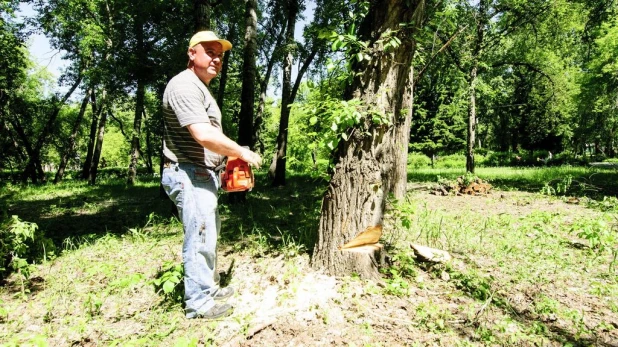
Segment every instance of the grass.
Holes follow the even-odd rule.
[[[235,314],[227,320],[208,322],[184,319],[181,300],[174,299],[153,284],[171,265],[181,263],[182,227],[173,215],[169,201],[159,198],[158,180],[144,178],[134,187],[126,187],[123,180],[105,180],[95,188],[79,182],[66,182],[56,186],[5,186],[0,189],[0,207],[26,221],[36,222],[58,246],[57,258],[34,265],[24,293],[16,276],[9,277],[0,289],[0,346],[38,345],[42,346],[95,345],[148,346],[152,345],[189,346],[244,342],[263,346],[281,344],[422,345],[475,346],[484,345],[610,345],[618,339],[618,283],[615,253],[618,249],[615,200],[602,200],[600,193],[613,191],[617,176],[613,172],[571,167],[547,169],[479,169],[477,174],[502,190],[486,197],[458,196],[439,197],[415,190],[389,210],[384,228],[392,265],[384,270],[383,283],[365,282],[354,276],[336,279],[312,271],[308,265],[317,231],[321,197],[327,182],[300,175],[288,177],[287,187],[271,189],[262,175],[245,204],[228,204],[222,195],[221,266],[228,280],[238,291]],[[600,203],[571,205],[556,197],[539,194],[543,187],[566,176],[595,184],[595,191],[572,188],[571,192]],[[450,264],[431,265],[418,262],[407,245],[412,242],[446,250],[456,257]],[[434,182],[438,176],[451,179],[463,173],[456,170],[419,170],[409,173],[411,182]]]
[[[615,257],[618,248],[617,217],[614,212],[594,212],[584,208],[573,211],[560,201],[516,193],[513,197],[455,198],[456,204],[446,201],[444,206],[430,205],[424,195],[409,196],[407,209],[415,213],[414,223],[403,229],[404,241],[416,242],[450,251],[460,258],[452,265],[430,269],[436,278],[443,271],[448,272],[455,287],[483,306],[483,313],[467,319],[479,326],[475,338],[484,343],[542,344],[579,345],[602,344],[597,337],[605,332],[614,332],[612,336],[616,339],[616,316],[589,312],[596,310],[606,311],[612,309],[611,302],[618,301],[616,262]],[[599,173],[583,168],[550,168],[546,169],[486,169],[478,171],[478,175],[505,189],[512,188],[535,191],[544,183],[566,175],[577,177],[603,177],[597,181],[603,192],[613,188],[603,184],[611,178],[615,181],[615,173]],[[426,171],[411,173],[411,177],[427,177],[431,176],[456,177],[461,171],[449,170]],[[502,200],[510,198],[517,204],[526,199],[520,209],[502,210]]]

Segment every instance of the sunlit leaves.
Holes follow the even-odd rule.
[[[319,147],[334,150],[341,140],[348,141],[352,132],[356,129],[362,129],[364,120],[367,119],[377,124],[389,124],[389,120],[387,116],[372,110],[366,106],[358,99],[354,99],[346,101],[327,96],[323,96],[320,98],[312,99],[304,105],[299,107],[300,112],[310,114],[309,121],[310,126],[315,130],[312,134]]]

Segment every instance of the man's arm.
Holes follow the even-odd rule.
[[[246,148],[242,147],[226,136],[220,131],[208,123],[195,123],[187,126],[190,133],[195,140],[204,147],[216,153],[226,156],[238,157],[259,168],[262,163],[262,159],[258,154],[253,152]]]

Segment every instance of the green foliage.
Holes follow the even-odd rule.
[[[348,12],[343,21],[339,22],[335,28],[322,29],[319,34],[319,39],[324,39],[331,43],[332,52],[343,51],[346,58],[346,69],[348,72],[352,71],[352,65],[356,62],[361,62],[364,60],[371,60],[369,47],[369,43],[359,39],[357,35],[357,26],[368,13],[370,4],[368,1],[360,0],[362,1],[354,1],[357,6],[356,10]],[[347,75],[348,79],[352,75]]]
[[[30,274],[30,263],[35,261],[51,259],[54,256],[55,248],[50,239],[46,238],[42,232],[35,223],[31,223],[20,220],[17,216],[13,215],[12,218],[4,218],[0,224],[0,274],[4,275],[10,270],[18,272],[27,279]]]
[[[606,212],[618,212],[618,198],[611,196],[604,196],[602,200],[599,201],[590,199],[586,201],[588,207],[594,208]]]
[[[358,99],[346,100],[337,99],[328,95],[321,95],[317,94],[311,96],[307,102],[298,106],[299,112],[308,116],[309,126],[307,136],[312,140],[305,146],[312,150],[318,150],[330,152],[337,148],[341,140],[348,141],[354,132],[359,132],[365,136],[369,126],[388,126],[390,123],[389,117],[375,110]]]
[[[465,156],[461,154],[453,154],[451,155],[439,156],[435,163],[434,167],[439,168],[465,168]]]
[[[385,281],[386,285],[383,291],[387,294],[402,297],[408,296],[410,293],[410,284],[409,280],[417,275],[416,265],[414,256],[410,251],[406,252],[400,251],[392,257],[392,265],[388,267],[381,269],[382,273],[387,277]]]
[[[184,294],[184,287],[183,283],[184,273],[184,267],[182,263],[177,263],[169,261],[166,261],[152,282],[156,292],[161,294],[167,302],[177,304],[182,302]]]
[[[118,130],[113,127],[108,127],[111,128],[106,131],[101,154],[101,160],[105,162],[107,166],[124,168],[125,172],[130,160],[129,154],[130,152],[130,143]],[[97,178],[102,178],[99,171],[97,174]]]
[[[420,153],[414,152],[410,152],[412,153],[408,153],[407,162],[408,169],[409,168],[415,169],[420,168],[425,168],[431,166],[431,159],[425,155]]]
[[[579,126],[577,136],[581,141],[592,142],[597,145],[595,150],[601,145],[605,147],[605,154],[616,154],[612,144],[617,140],[615,130],[618,123],[618,109],[615,102],[615,98],[618,91],[618,81],[616,77],[618,54],[618,46],[617,42],[618,32],[618,21],[614,14],[611,19],[601,24],[593,33],[594,44],[590,47],[592,51],[586,67],[586,73],[581,77],[582,91],[579,98],[581,105],[578,116]]]
[[[600,255],[607,251],[609,251],[612,255],[613,260],[610,265],[609,269],[610,273],[615,267],[616,257],[618,253],[618,237],[616,234],[616,230],[605,221],[601,219],[590,220],[588,219],[583,219],[573,224],[571,231],[581,238],[587,240],[590,248],[595,254]]]
[[[569,175],[558,180],[554,180],[545,184],[545,186],[541,189],[541,193],[545,195],[565,195],[571,187],[573,183],[573,177]]]

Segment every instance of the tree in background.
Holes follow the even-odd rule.
[[[576,141],[580,150],[585,153],[588,147],[596,154],[602,154],[612,157],[616,155],[616,144],[618,140],[618,53],[618,21],[615,16],[618,5],[607,9],[606,15],[614,13],[609,20],[601,22],[592,34],[593,40],[590,46],[590,52],[586,64],[586,73],[581,77],[582,92],[579,98],[580,103]]]
[[[303,8],[303,0],[285,0],[284,7],[287,17],[287,27],[285,33],[285,56],[283,60],[283,64],[281,108],[281,115],[279,129],[279,133],[277,139],[277,150],[270,169],[271,173],[274,172],[273,185],[278,186],[285,184],[286,167],[286,154],[287,150],[289,117],[290,113],[290,107],[293,102],[292,95],[292,70],[293,58],[296,46],[294,39],[295,27],[298,16]]]
[[[256,70],[257,40],[257,0],[246,0],[245,19],[245,31],[243,53],[243,67],[242,72],[243,80],[241,96],[241,107],[239,116],[238,143],[243,146],[248,146],[253,149],[254,125],[254,110],[255,96],[256,92],[255,87],[257,81]]]
[[[26,153],[11,125],[9,117],[16,111],[15,104],[21,100],[19,93],[22,88],[14,87],[26,85],[27,75],[27,70],[31,64],[27,58],[27,54],[20,26],[12,20],[19,3],[18,1],[5,1],[0,4],[0,71],[3,71],[0,75],[0,148],[3,154],[0,160],[0,168],[9,167],[12,171],[16,165],[26,160]]]

